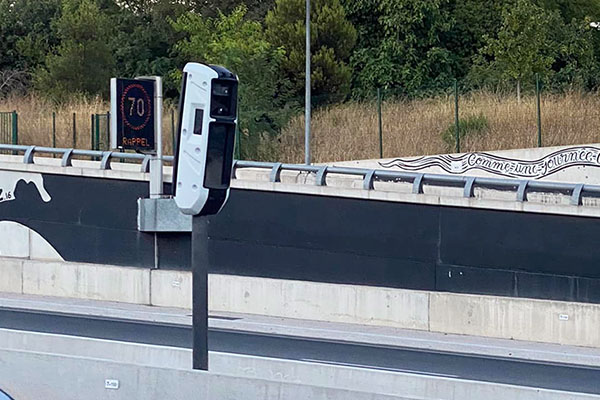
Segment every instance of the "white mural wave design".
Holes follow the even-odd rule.
[[[35,173],[15,171],[0,171],[0,203],[3,202],[16,200],[15,190],[19,182],[23,181],[28,184],[33,183],[37,189],[43,201],[47,203],[51,201],[51,197],[45,188],[42,173]]]
[[[55,261],[65,261],[60,254],[43,236],[25,225],[11,221],[0,221],[0,257],[10,257],[31,259]]]
[[[446,155],[426,156],[415,159],[404,159],[400,158],[387,162],[379,163],[382,168],[397,168],[408,171],[418,171],[433,167],[438,167],[448,173],[460,175],[472,170],[479,170],[498,175],[515,178],[540,179],[571,167],[582,166],[600,167],[600,148],[589,146],[579,146],[560,150],[535,160],[524,160],[503,157],[488,153],[475,152],[457,156]]]

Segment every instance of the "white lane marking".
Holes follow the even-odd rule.
[[[498,344],[486,344],[470,343],[452,340],[443,340],[384,334],[360,332],[351,332],[351,335],[356,336],[357,340],[345,340],[346,342],[370,345],[398,347],[450,352],[455,353],[507,358],[520,358],[526,360],[545,361],[530,357],[526,354],[537,354],[551,356],[556,356],[560,358],[573,357],[598,361],[600,355],[594,355],[539,349],[533,349],[525,347],[509,347]],[[285,335],[273,328],[279,328],[287,330],[307,331],[328,335],[318,337],[322,339],[341,340],[333,335],[337,334],[347,336],[349,332],[333,328],[315,328],[276,324],[268,324],[261,322],[253,322],[242,319],[235,321],[226,321],[235,324],[263,327],[267,326],[270,333]],[[468,352],[470,348],[488,349],[489,353]],[[366,342],[360,342],[358,340],[372,338],[383,340],[389,340],[389,342],[374,341]],[[428,347],[419,347],[409,342],[415,342],[430,343]],[[566,363],[570,365],[570,361],[550,360],[548,362]],[[551,343],[541,343],[542,345],[557,347],[562,346]],[[477,337],[478,339],[497,340],[508,340],[495,338]],[[464,349],[464,351],[448,348],[452,346],[456,346]],[[540,343],[524,342],[528,345],[539,345]],[[308,338],[312,336],[298,334],[297,336]],[[495,350],[501,353],[491,353]],[[424,333],[438,333],[425,331]],[[506,351],[513,354],[505,354]],[[287,333],[288,336],[294,333]]]
[[[460,378],[456,375],[444,374],[422,371],[405,369],[385,367],[381,367],[362,364],[348,363],[331,361],[314,359],[301,359],[301,361],[331,365],[362,368],[373,370],[381,370],[393,372],[398,372],[409,373],[419,375],[424,375],[441,377],[454,378]]]

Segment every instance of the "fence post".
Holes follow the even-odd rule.
[[[91,114],[91,118],[90,133],[91,146],[90,150],[94,150],[94,126],[95,118],[94,114]]]
[[[12,132],[13,130],[12,141],[14,145],[19,144],[19,115],[16,110],[14,111],[13,112],[13,126]],[[15,150],[14,155],[17,155],[17,152]]]
[[[237,121],[235,128],[235,145],[234,152],[235,156],[234,156],[236,160],[240,160],[241,158],[241,137],[239,127],[239,113],[240,115],[239,108],[239,103],[236,111],[237,113],[236,117]]]
[[[75,149],[77,144],[77,137],[76,118],[76,113],[73,113],[72,120],[72,145],[73,149]]]
[[[18,114],[16,110],[12,112],[12,144],[14,145],[18,145]],[[15,151],[13,151],[13,156],[19,154]]]
[[[95,116],[95,146],[94,150],[100,150],[100,146],[99,142],[100,138],[100,116],[101,115],[97,114]]]
[[[175,154],[175,130],[174,109],[171,109],[171,127],[172,145],[172,154],[175,155]]]
[[[538,147],[542,147],[542,136],[541,115],[541,101],[540,84],[539,73],[536,73],[536,87],[537,109],[537,113],[538,143]]]
[[[52,112],[52,147],[55,148],[56,148],[56,112]],[[55,156],[53,153],[53,157]]]
[[[458,81],[459,80],[455,79],[454,86],[455,111],[455,124],[456,146],[456,153],[460,153],[461,152],[460,147],[460,131],[459,108],[459,96]]]
[[[110,151],[111,147],[110,142],[110,114],[109,110],[106,114],[106,136],[105,149],[102,150]]]
[[[380,159],[383,159],[383,139],[382,118],[382,101],[381,88],[377,88],[377,105],[378,119],[379,141],[379,147]]]

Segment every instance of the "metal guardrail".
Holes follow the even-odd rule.
[[[316,186],[326,186],[326,179],[328,174],[352,176],[361,177],[364,190],[373,190],[375,181],[412,183],[413,194],[423,194],[423,186],[427,185],[462,188],[464,198],[472,198],[476,187],[516,192],[516,201],[526,202],[528,192],[560,193],[570,195],[572,205],[580,206],[584,196],[600,197],[600,185],[586,185],[582,184],[496,178],[418,173],[414,172],[394,171],[339,167],[245,161],[235,160],[232,174],[235,178],[236,169],[243,168],[257,168],[270,170],[270,182],[280,182],[282,171],[292,171],[316,174]],[[23,163],[28,164],[34,164],[34,157],[35,153],[62,155],[61,167],[72,167],[72,156],[83,156],[100,159],[100,169],[109,170],[113,159],[141,161],[141,172],[149,172],[151,156],[147,155],[106,151],[101,151],[0,144],[0,150],[5,150],[24,153]],[[173,163],[174,156],[165,156],[162,160]]]
[[[600,185],[590,185],[528,180],[519,180],[503,178],[495,178],[433,174],[426,174],[413,172],[393,171],[340,167],[299,165],[290,164],[243,161],[236,161],[234,165],[234,171],[238,168],[262,168],[271,170],[270,177],[270,182],[280,182],[281,172],[285,170],[312,173],[316,174],[316,186],[326,186],[326,178],[328,174],[356,176],[362,177],[364,190],[373,190],[375,181],[381,181],[408,182],[413,184],[412,193],[417,194],[423,194],[423,185],[454,187],[462,188],[464,198],[474,198],[474,188],[479,187],[507,191],[516,191],[516,201],[523,202],[529,201],[527,197],[528,192],[535,192],[558,193],[570,195],[570,204],[578,206],[582,205],[583,195],[589,195],[595,197],[600,197]]]

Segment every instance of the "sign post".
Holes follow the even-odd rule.
[[[179,111],[179,138],[174,167],[173,182],[175,201],[180,210],[185,214],[193,215],[192,233],[193,319],[193,369],[208,370],[208,272],[210,264],[209,251],[210,240],[209,231],[210,221],[209,216],[218,214],[228,199],[233,163],[233,156],[237,118],[237,94],[238,80],[234,74],[222,67],[193,63],[188,63],[184,69]]]

